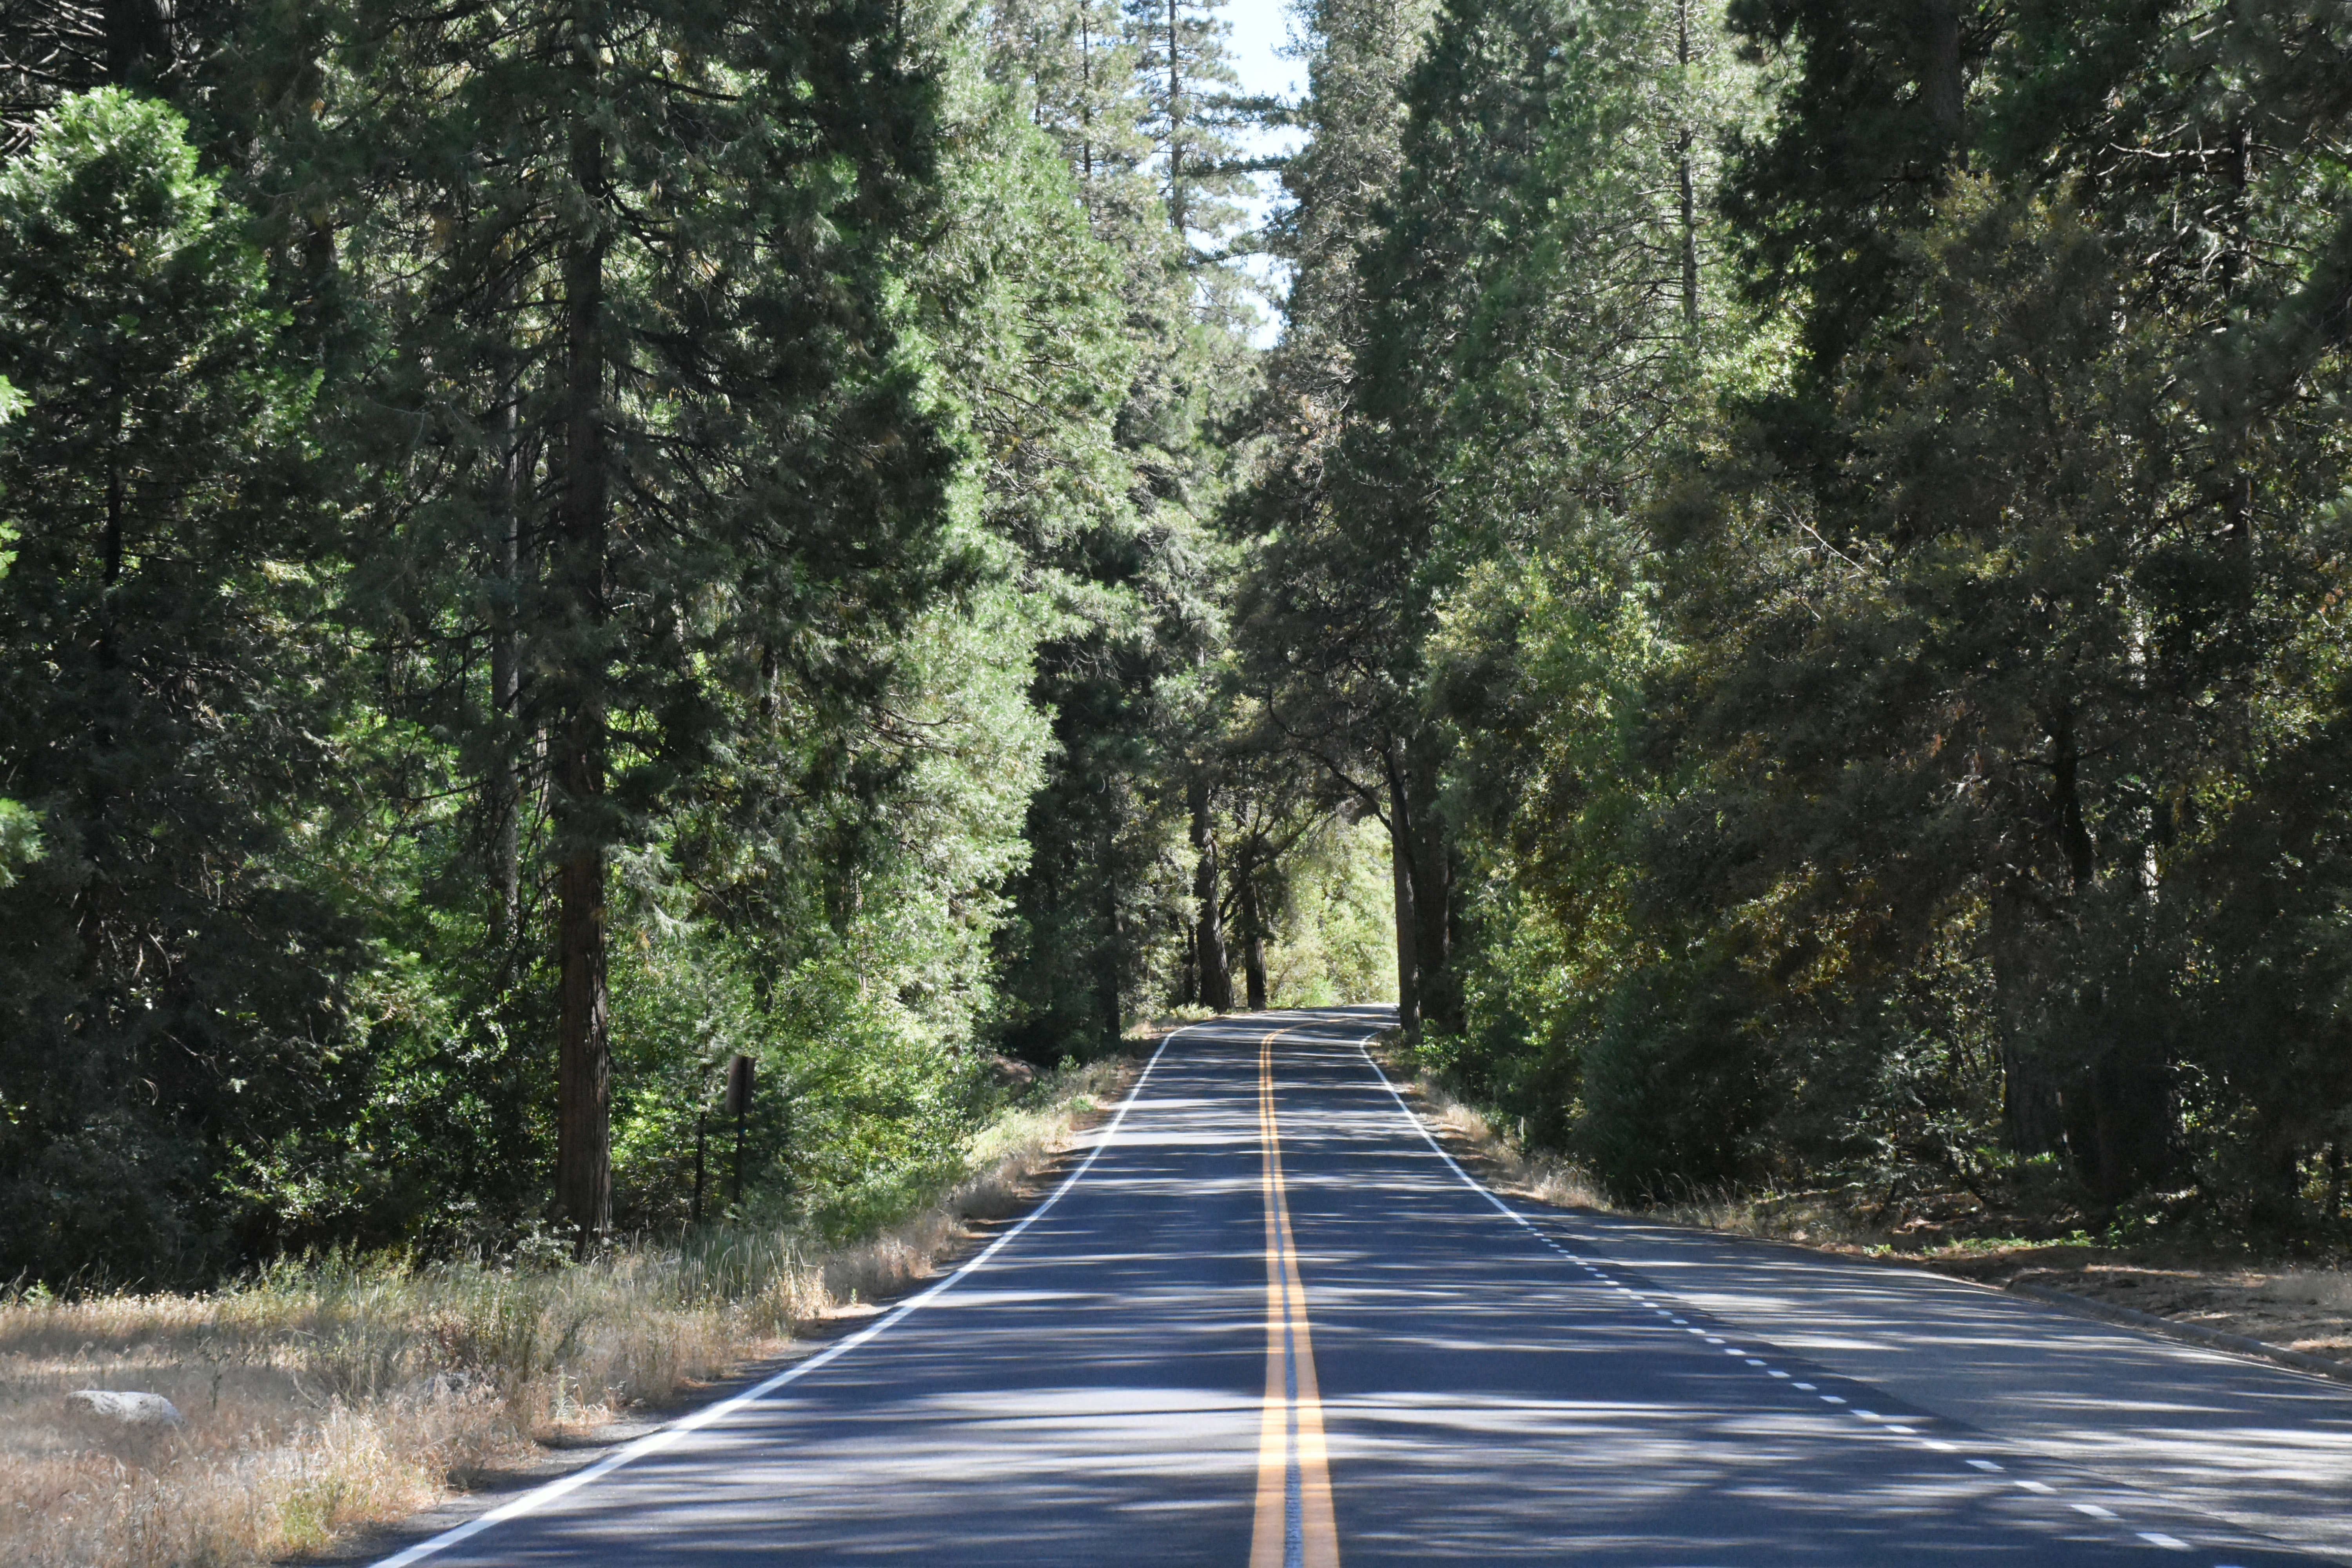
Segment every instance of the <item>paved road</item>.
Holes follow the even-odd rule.
[[[1386,1016],[1362,1008],[1227,1020],[1175,1036],[1084,1164],[1044,1208],[940,1287],[778,1379],[386,1565],[816,1563],[1349,1565],[1540,1562],[1602,1565],[2228,1564],[2352,1562],[2352,1397],[2328,1384],[2106,1327],[1958,1282],[1621,1220],[1507,1204],[1475,1185],[1413,1122],[1360,1044]]]

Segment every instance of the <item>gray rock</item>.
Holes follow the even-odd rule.
[[[67,1403],[88,1413],[128,1426],[176,1428],[185,1426],[185,1419],[169,1399],[152,1393],[83,1390],[66,1394]]]

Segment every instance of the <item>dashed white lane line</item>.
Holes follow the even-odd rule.
[[[1955,1445],[1921,1435],[1917,1427],[1866,1409],[1849,1407],[1845,1413],[1890,1435],[1918,1439],[1920,1446],[1934,1452],[1954,1456],[1961,1452]],[[1725,1354],[1742,1360],[1746,1365],[1765,1369],[1770,1378],[1791,1381],[1791,1387],[1816,1393],[1815,1384],[1791,1380],[1789,1372],[1769,1367],[1764,1359],[1747,1355],[1743,1348],[1725,1346]],[[2149,1544],[2168,1550],[2190,1550],[2189,1543],[2159,1531],[2137,1531],[2137,1538]],[[2076,1502],[2068,1506],[2089,1518],[2113,1521],[2120,1516],[2098,1504]],[[1724,1345],[1723,1337],[1711,1335],[1661,1309],[1655,1313],[1686,1328],[1686,1331],[1710,1344]],[[1988,1459],[1969,1457],[1964,1462],[1981,1471],[2003,1474],[2005,1467]],[[2036,1480],[2020,1479],[2015,1484],[2038,1495],[2056,1496],[2055,1489]],[[1822,1401],[1837,1406],[1848,1403],[1839,1395],[1819,1394]],[[1621,1288],[1618,1293],[1634,1300],[1646,1301],[1646,1298]],[[2227,1563],[2216,1568],[2231,1568]]]
[[[1366,1048],[1363,1054],[1408,1121],[1458,1178],[1559,1257],[1579,1265],[1595,1283],[1612,1288],[1621,1298],[1647,1306],[1654,1298],[1622,1285],[1580,1255],[1557,1243],[1465,1171],[1408,1106]],[[1818,1393],[1815,1384],[1791,1380],[1790,1373],[1769,1367],[1764,1359],[1752,1356],[1666,1309],[1652,1307],[1654,1313],[1709,1344],[1725,1347],[1726,1354],[1764,1370],[1772,1379],[1790,1380],[1791,1388],[1815,1394],[1822,1402],[1837,1407],[1849,1405],[1842,1396]],[[1959,1454],[1955,1445],[1920,1435],[1918,1428],[1867,1410],[1849,1407],[1844,1413],[1874,1425],[1870,1429],[1916,1441],[1919,1447],[1941,1454]],[[2189,1543],[2160,1531],[2136,1531],[2137,1539],[2159,1549],[2190,1551]],[[2094,1503],[2074,1502],[2068,1506],[2087,1517],[2109,1521],[2120,1518],[2112,1510]],[[2040,1496],[2057,1496],[2056,1489],[2038,1480],[2013,1478],[2014,1486]],[[1968,1457],[1963,1462],[1982,1472],[2005,1473],[2004,1467],[1990,1459]],[[2234,1564],[2218,1563],[2213,1568],[2235,1568]],[[1661,1298],[1671,1299],[1671,1292],[1660,1292]]]

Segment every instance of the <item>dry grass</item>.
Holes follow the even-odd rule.
[[[2340,1269],[2285,1261],[2254,1262],[2242,1251],[2227,1257],[2158,1243],[2121,1248],[2081,1244],[2014,1244],[1944,1248],[1904,1259],[1935,1270],[1991,1285],[2042,1287],[2352,1364],[2352,1279]]]
[[[481,1473],[532,1464],[546,1440],[603,1424],[631,1408],[667,1404],[845,1303],[888,1297],[928,1275],[970,1236],[969,1224],[1016,1212],[1031,1181],[1134,1069],[1115,1060],[1059,1074],[976,1140],[965,1179],[929,1207],[882,1234],[823,1256],[807,1256],[789,1234],[712,1233],[687,1248],[633,1247],[583,1266],[336,1258],[290,1262],[215,1294],[0,1299],[0,1560],[16,1568],[231,1568],[320,1549],[357,1525],[397,1519]],[[155,1392],[173,1400],[187,1420],[179,1430],[134,1430],[79,1412],[64,1396],[84,1387]]]
[[[1555,1156],[1528,1152],[1517,1139],[1496,1128],[1487,1118],[1473,1107],[1454,1098],[1439,1084],[1425,1076],[1416,1079],[1412,1088],[1423,1104],[1423,1114],[1433,1126],[1468,1142],[1486,1169],[1489,1183],[1506,1191],[1549,1205],[1604,1209],[1612,1207],[1598,1184],[1581,1166]]]
[[[1738,1235],[1842,1249],[1884,1249],[1891,1244],[1889,1232],[1858,1219],[1843,1194],[1732,1191],[1696,1193],[1650,1205],[1644,1213],[1671,1222]]]

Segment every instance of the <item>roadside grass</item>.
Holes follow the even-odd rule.
[[[974,1138],[962,1166],[896,1222],[828,1248],[798,1230],[715,1226],[681,1242],[633,1244],[579,1266],[540,1256],[422,1263],[403,1257],[329,1255],[286,1261],[211,1294],[102,1294],[67,1299],[21,1289],[0,1297],[0,1560],[16,1568],[233,1568],[321,1550],[360,1525],[394,1521],[491,1472],[532,1468],[556,1442],[636,1411],[672,1405],[745,1361],[781,1351],[797,1331],[847,1304],[890,1297],[925,1278],[970,1237],[971,1225],[1015,1214],[1077,1128],[1122,1091],[1135,1063],[1121,1056],[1046,1075]],[[77,1411],[64,1396],[89,1388],[144,1391],[170,1398],[186,1419],[179,1429],[131,1428]]]
[[[1492,1183],[1517,1195],[1555,1205],[1607,1209],[1612,1206],[1587,1171],[1571,1161],[1526,1149],[1518,1140],[1497,1129],[1484,1113],[1454,1095],[1432,1076],[1413,1074],[1411,1087],[1422,1102],[1423,1116],[1435,1127],[1453,1133],[1469,1144],[1487,1169]]]

